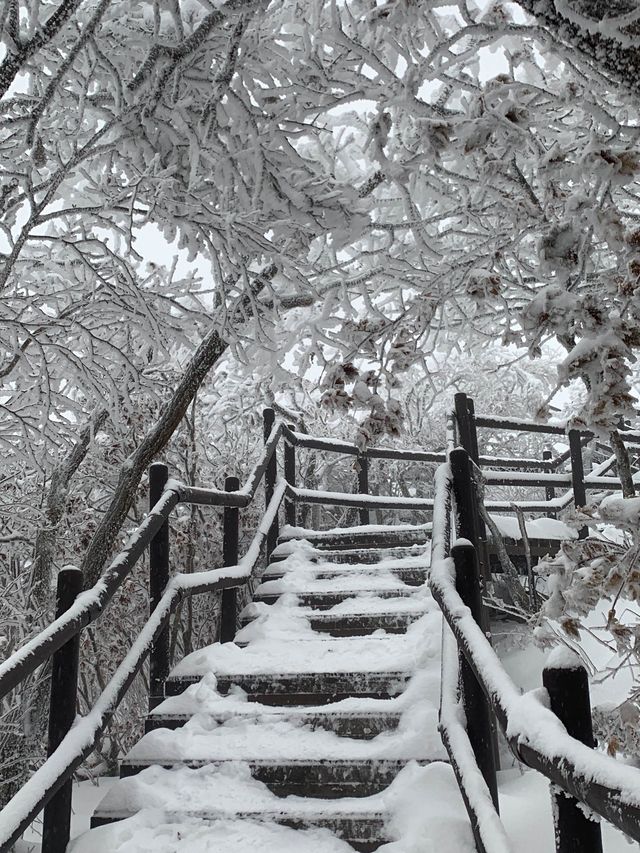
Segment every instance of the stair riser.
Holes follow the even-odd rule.
[[[416,545],[424,545],[430,540],[431,536],[429,532],[419,531],[413,532],[403,532],[376,534],[354,534],[350,535],[344,534],[333,536],[320,536],[306,535],[304,539],[315,548],[323,550],[355,550],[359,549],[374,550],[387,550],[397,548],[410,548]],[[295,537],[290,538],[280,538],[279,543],[294,541]]]
[[[268,821],[295,829],[309,829],[314,828],[327,829],[361,853],[370,853],[389,840],[386,832],[384,820],[380,818],[345,819],[339,818],[332,818],[307,820],[291,818],[277,813],[269,816]],[[124,819],[130,815],[112,816],[102,816],[96,813],[91,819],[91,828],[102,826]],[[239,816],[240,819],[261,820],[261,815],[248,814]],[[215,818],[203,815],[202,820],[210,820]]]
[[[389,614],[374,614],[370,616],[337,616],[330,619],[310,616],[309,620],[311,628],[318,633],[325,634],[334,638],[364,636],[370,635],[379,629],[392,634],[401,634],[406,632],[407,628],[421,617],[423,613],[417,612],[403,615]],[[242,626],[247,624],[252,620],[242,620]]]
[[[385,714],[384,716],[340,716],[334,715],[314,716],[310,714],[303,717],[304,724],[314,730],[321,730],[332,731],[340,736],[364,740],[372,739],[382,732],[394,730],[398,724],[400,715]],[[156,729],[163,728],[174,730],[182,727],[190,717],[186,716],[167,717],[156,719],[152,717],[145,720],[145,733]],[[227,718],[217,720],[214,716],[212,719],[222,724]],[[286,715],[282,717],[278,715],[274,719],[287,719]],[[300,717],[292,717],[294,721],[299,721]]]
[[[334,593],[295,593],[301,606],[317,610],[325,610],[345,601],[357,597],[359,590]],[[395,598],[407,598],[414,594],[412,590],[385,590],[375,591],[375,596],[382,599]],[[253,601],[257,603],[263,603],[269,605],[276,603],[283,593],[273,594],[255,594]],[[369,589],[369,593],[374,592]]]
[[[427,577],[427,569],[388,568],[383,574],[389,573],[406,585],[414,587],[423,585],[426,581]],[[350,574],[349,569],[345,568],[344,570],[335,572],[319,570],[314,574],[314,580],[334,580],[338,584],[342,581],[348,581]],[[278,580],[285,576],[286,572],[277,570],[272,572],[270,571],[262,576],[262,581]],[[373,571],[367,571],[367,576],[371,578],[371,584],[374,588],[376,580],[377,573]]]
[[[390,785],[405,764],[400,761],[375,761],[347,762],[338,761],[267,764],[248,762],[253,777],[267,786],[276,796],[285,797],[291,795],[323,799],[334,799],[344,797],[366,797],[380,792]],[[136,763],[133,759],[131,763],[123,762],[120,768],[120,778],[126,778],[135,775],[147,767],[147,763]],[[220,766],[221,762],[192,761],[182,762],[165,762],[160,760],[155,763],[168,769],[175,766],[185,766],[196,768],[211,764]]]
[[[257,701],[271,705],[320,705],[354,696],[369,698],[392,698],[402,692],[406,686],[409,676],[401,673],[393,676],[383,673],[355,673],[323,674],[319,676],[315,674],[303,674],[288,678],[279,679],[275,676],[251,676],[241,675],[226,677],[218,675],[217,688],[221,694],[226,694],[232,685],[239,685],[248,695],[249,701]],[[165,696],[179,696],[187,687],[200,682],[201,676],[170,679],[165,683]]]
[[[407,628],[411,621],[387,621],[378,619],[370,621],[345,620],[341,623],[311,622],[313,630],[326,635],[336,638],[358,637],[371,635],[377,630],[381,629],[390,634],[402,634],[406,632]]]
[[[410,549],[399,553],[370,550],[339,550],[335,551],[320,549],[321,553],[305,556],[310,563],[315,564],[328,562],[334,564],[358,564],[375,565],[382,561],[409,559],[416,559],[421,555]],[[277,564],[284,561],[288,555],[273,554],[269,565]]]

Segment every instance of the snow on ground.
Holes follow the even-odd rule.
[[[515,853],[552,853],[555,849],[549,782],[542,775],[531,770],[522,771],[517,769],[502,771],[499,774],[500,810],[502,820],[508,835],[512,842]],[[628,840],[622,833],[606,822],[601,821],[604,853],[631,853],[638,850],[638,844]]]
[[[567,526],[564,522],[554,519],[545,517],[526,520],[526,530],[529,537],[534,538],[555,540],[572,539],[577,538],[577,531]],[[522,535],[517,517],[512,516],[496,515],[491,512],[491,518],[496,524],[502,536],[516,540],[522,539]]]
[[[89,830],[91,816],[95,808],[112,786],[118,782],[118,778],[106,777],[100,777],[92,781],[83,781],[74,783],[73,788],[71,827],[71,837],[73,838]],[[41,817],[40,816],[24,834],[23,840],[18,842],[15,847],[15,853],[40,853]],[[95,848],[93,853],[103,853]]]

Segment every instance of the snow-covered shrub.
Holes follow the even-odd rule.
[[[598,682],[610,682],[616,699],[594,708],[594,723],[597,737],[613,755],[619,750],[638,757],[640,750],[637,723],[640,718],[640,541],[640,499],[609,496],[586,508],[576,521],[582,524],[586,520],[599,531],[587,538],[564,541],[557,555],[541,561],[535,570],[544,581],[545,597],[535,634],[536,641],[543,646],[566,643],[580,652],[585,639],[597,640],[599,650],[609,657],[603,670],[597,672]],[[589,655],[581,652],[585,665],[595,674]],[[621,696],[618,684],[621,680],[625,693]]]

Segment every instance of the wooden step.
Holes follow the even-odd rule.
[[[397,726],[401,716],[399,711],[342,712],[328,710],[310,711],[292,708],[291,710],[274,712],[269,709],[262,710],[251,702],[246,713],[218,714],[205,713],[206,720],[212,724],[222,724],[231,719],[264,715],[266,719],[282,720],[300,722],[313,730],[321,729],[334,732],[340,736],[358,739],[371,739],[384,731],[393,731]],[[145,733],[161,728],[174,730],[182,727],[194,714],[153,714],[147,715],[145,722]]]
[[[308,760],[266,759],[255,758],[244,762],[250,767],[252,776],[264,784],[278,797],[295,796],[329,799],[345,797],[367,797],[387,788],[410,759],[312,759]],[[218,768],[236,759],[218,760],[214,757],[182,760],[165,759],[161,754],[148,759],[131,758],[125,757],[120,763],[120,778],[128,778],[151,766],[158,766],[166,768],[183,767],[196,768],[207,767]]]
[[[334,614],[320,611],[304,614],[309,621],[311,627],[314,631],[337,638],[367,636],[380,629],[388,633],[397,634],[404,634],[408,627],[423,616],[425,611],[416,610]],[[240,621],[241,627],[252,622],[251,616],[242,616]]]
[[[246,811],[230,814],[223,812],[216,812],[213,804],[211,810],[206,813],[196,812],[189,812],[189,817],[195,817],[207,822],[211,822],[218,819],[250,820],[282,825],[295,829],[327,829],[360,853],[372,853],[383,844],[388,843],[391,839],[387,833],[385,815],[381,813],[344,814],[327,817],[322,814],[298,814],[293,810],[285,811]],[[102,810],[98,806],[91,819],[91,829],[128,818],[135,813],[122,811],[116,812]],[[179,820],[180,814],[168,812],[168,815]],[[301,853],[304,848],[300,847]]]
[[[392,598],[407,598],[415,594],[415,589],[396,588],[368,589],[347,589],[331,591],[306,592],[301,590],[286,590],[287,594],[295,595],[298,599],[300,606],[318,610],[328,609],[336,605],[359,596],[374,597],[383,599]],[[275,604],[284,592],[272,593],[256,593],[252,601],[269,605]]]
[[[327,563],[374,565],[382,561],[386,562],[408,560],[429,562],[425,555],[425,545],[413,546],[415,547],[385,548],[318,548],[303,553],[304,559],[311,563]],[[285,561],[292,553],[285,546],[273,552],[271,556],[271,564]]]
[[[416,544],[423,544],[429,541],[431,537],[431,525],[411,527],[398,527],[390,526],[383,530],[377,528],[373,531],[361,528],[345,528],[343,532],[302,530],[298,528],[293,528],[291,533],[285,528],[281,533],[278,542],[287,542],[297,539],[304,539],[316,548],[323,548],[333,549],[410,547]]]
[[[357,570],[359,574],[365,574],[371,578],[374,584],[376,576],[381,575],[385,576],[392,575],[405,584],[411,586],[419,586],[425,583],[428,572],[428,567],[399,566],[377,566],[373,564],[363,566]],[[348,565],[339,565],[337,566],[324,566],[312,572],[313,578],[318,580],[343,579],[347,580],[354,569]],[[261,577],[261,581],[278,580],[296,569],[290,570],[276,562],[270,564]]]
[[[217,675],[217,689],[222,694],[227,694],[232,685],[238,686],[247,693],[249,700],[271,705],[321,705],[339,701],[353,696],[380,699],[392,698],[404,691],[412,673],[400,672],[359,672],[337,673],[245,674]],[[169,676],[165,684],[165,696],[177,696],[193,684],[200,682],[202,675]]]

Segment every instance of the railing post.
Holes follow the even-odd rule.
[[[467,452],[469,457],[475,464],[479,466],[479,453],[476,427],[475,422],[475,409],[473,400],[461,391],[455,395],[455,411],[458,428],[458,435],[461,446]],[[489,550],[487,540],[486,527],[477,509],[477,498],[474,484],[472,483],[473,494],[472,496],[474,523],[476,534],[472,540],[475,545],[482,575],[487,583],[491,578]]]
[[[479,544],[477,499],[474,482],[471,473],[471,462],[467,450],[463,448],[455,448],[449,455],[453,481],[453,486],[458,524],[456,530],[459,537],[467,539],[478,549]]]
[[[545,488],[545,501],[551,501],[555,499],[555,487],[547,485]],[[543,461],[548,462],[553,458],[553,452],[549,449],[545,449],[542,453]],[[548,513],[550,517],[556,518],[557,514],[554,510]],[[543,466],[543,473],[550,473],[548,466]]]
[[[224,506],[223,515],[223,566],[233,566],[238,564],[239,538],[239,507]],[[223,589],[221,599],[220,630],[220,643],[233,642],[237,629],[237,587]],[[225,491],[232,492],[239,490],[240,484],[238,477],[233,476],[225,478]]]
[[[48,757],[55,751],[73,724],[76,713],[79,648],[79,633],[53,654],[52,664],[48,734]],[[68,779],[59,789],[45,807],[43,816],[42,853],[64,853],[69,843],[72,799],[72,779]],[[82,588],[82,572],[74,567],[60,570],[57,580],[56,619],[71,607]]]
[[[584,472],[581,441],[579,430],[569,430],[568,435],[570,451],[571,468],[572,486],[574,494],[574,504],[576,508],[586,506],[587,502],[584,478]],[[583,539],[588,536],[588,527],[584,526],[578,530],[578,538]]]
[[[457,448],[449,453],[449,459],[451,468],[457,520],[456,527],[456,536],[467,539],[474,545],[476,561],[478,557],[477,544],[479,540],[476,522],[478,516],[477,501],[477,496],[471,473],[471,462],[467,453],[463,448]],[[482,601],[482,590],[487,581],[487,576],[483,574],[479,566],[479,575],[478,580],[480,595],[480,605],[476,610],[476,620],[489,640],[491,636],[491,631],[488,613]],[[494,767],[499,767],[499,756],[497,734],[494,720],[490,719],[492,745],[494,754]]]
[[[461,446],[472,456],[471,443],[472,445],[471,432],[470,415],[468,405],[468,399],[466,393],[460,392],[455,394],[454,398],[455,412],[457,427],[457,437]]]
[[[369,495],[369,459],[363,455],[358,455],[356,464],[358,477],[358,494]],[[368,525],[370,522],[370,511],[368,507],[359,507],[359,520],[361,525]]]
[[[265,474],[265,509],[267,508],[273,496],[277,477],[277,455],[275,450],[268,464]],[[279,522],[277,513],[267,535],[266,550],[266,563],[269,564],[271,555],[277,544],[279,533]],[[263,411],[263,428],[264,442],[266,443],[272,431],[275,421],[275,411],[271,408],[265,408]]]
[[[575,662],[564,662],[560,665],[554,664],[553,660],[543,669],[543,684],[549,695],[551,709],[564,725],[569,735],[591,747],[595,746],[593,734],[588,679],[586,670],[575,655]],[[602,845],[600,824],[587,817],[576,799],[562,792],[552,792],[556,847],[557,853],[602,853]]]
[[[475,420],[475,406],[472,398],[467,397],[467,409],[468,415],[467,419],[468,427],[467,426],[470,444],[469,452],[472,459],[476,465],[479,465],[479,451],[476,425]]]
[[[165,521],[149,544],[149,608],[150,614],[159,603],[169,581],[169,523]],[[151,711],[164,700],[164,685],[169,673],[169,647],[170,639],[169,624],[168,622],[151,646],[149,661],[149,710]],[[163,463],[153,463],[149,469],[149,506],[150,510],[161,497],[168,479],[168,467]]]
[[[284,475],[286,482],[293,486],[296,486],[296,466],[295,447],[285,439],[284,446]],[[289,497],[285,497],[285,518],[287,525],[296,526],[296,508],[295,501]],[[290,423],[288,427],[292,432],[296,427]]]
[[[479,683],[462,650],[459,650],[460,682],[467,732],[478,766],[481,771],[491,795],[496,811],[499,807],[496,773],[496,752],[495,731],[491,707]],[[475,548],[470,544],[453,545],[452,552],[455,566],[456,590],[478,624],[482,626],[484,609],[481,593],[479,567]]]

